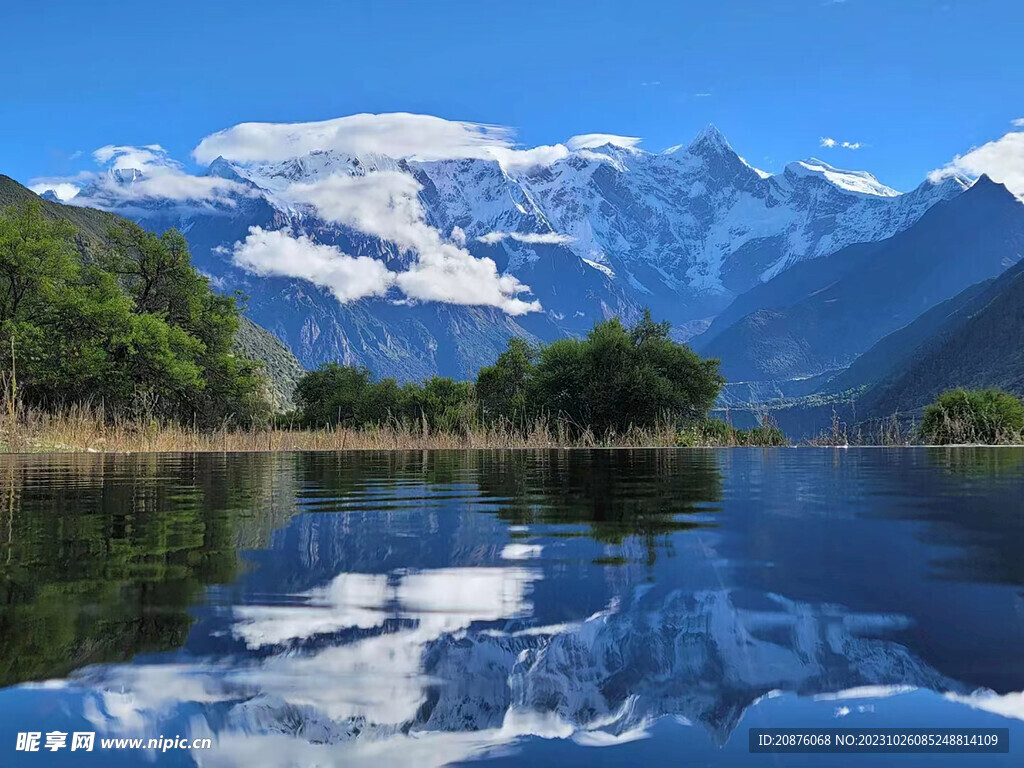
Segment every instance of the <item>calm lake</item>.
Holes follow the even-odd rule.
[[[0,766],[394,766],[789,765],[1020,765],[1024,739],[1024,450],[1020,449],[786,449],[18,456],[0,458]],[[1010,728],[1009,755],[748,755],[748,728],[771,727],[976,726]],[[14,751],[21,732],[95,732],[95,750]],[[210,750],[101,750],[100,738],[211,738]]]

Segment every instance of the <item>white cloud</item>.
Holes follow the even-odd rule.
[[[964,704],[975,709],[979,709],[997,714],[1005,718],[1013,718],[1024,721],[1024,692],[1013,692],[1001,695],[989,690],[979,690],[967,695],[948,693],[944,694],[945,699]]]
[[[537,168],[547,167],[568,156],[569,150],[563,143],[553,145],[543,145],[528,149],[509,149],[497,147],[491,148],[490,153],[508,173],[526,173]]]
[[[854,150],[859,149],[863,147],[863,143],[857,142],[839,141],[830,137],[822,137],[820,140],[820,147],[831,148],[839,147]]]
[[[37,194],[41,195],[51,189],[61,202],[66,202],[74,198],[79,192],[79,187],[72,183],[65,181],[54,181],[49,183],[44,181],[37,180],[29,184],[29,188]]]
[[[424,161],[469,158],[497,160],[507,172],[520,173],[547,166],[567,156],[569,151],[564,144],[545,145],[524,149],[515,147],[513,129],[502,126],[462,121],[452,121],[432,116],[404,113],[354,115],[318,122],[284,124],[272,123],[243,123],[205,137],[192,153],[197,162],[208,164],[219,156],[240,164],[284,161],[318,150],[332,150],[355,155],[380,154],[396,159],[412,159]],[[626,137],[606,136],[607,140],[629,146],[639,140]]]
[[[396,158],[412,158],[430,160],[471,157],[482,158],[490,157],[489,148],[512,148],[513,131],[505,127],[462,121],[452,121],[432,116],[404,113],[360,114],[317,122],[295,123],[243,123],[205,137],[193,151],[194,159],[207,165],[219,156],[241,163],[279,161],[304,155],[313,150],[334,150],[353,154],[376,153]]]
[[[417,195],[422,187],[412,175],[399,171],[379,171],[360,176],[332,175],[314,182],[291,184],[283,194],[289,200],[313,205],[323,218],[393,242],[404,250],[428,250],[441,241],[439,233],[424,223],[424,213]]]
[[[527,244],[564,244],[574,241],[572,237],[554,232],[544,233],[527,233],[495,231],[476,238],[479,242],[487,244],[496,244],[506,239],[510,239]]]
[[[974,177],[986,174],[995,181],[1003,184],[1017,196],[1024,198],[1024,132],[1011,132],[998,139],[987,143],[955,158],[945,166],[932,172],[929,177],[934,181],[953,175],[963,175]]]
[[[566,141],[566,146],[571,150],[594,148],[609,144],[626,148],[631,148],[636,146],[642,139],[638,137],[629,137],[610,134],[593,133],[574,136]]]
[[[540,310],[540,302],[519,300],[518,295],[530,289],[512,275],[499,275],[494,261],[488,258],[477,259],[456,242],[446,241],[437,230],[428,225],[418,196],[421,186],[411,175],[396,171],[382,171],[354,177],[335,175],[316,182],[294,184],[288,187],[286,195],[289,199],[313,205],[323,218],[393,243],[404,251],[416,251],[417,257],[407,270],[396,275],[396,284],[409,298],[466,305],[495,306],[513,316]]]
[[[397,285],[411,298],[464,305],[494,306],[511,315],[518,315],[541,310],[539,301],[526,301],[516,297],[529,289],[510,274],[499,275],[495,263],[489,258],[477,259],[464,250],[448,243],[438,248],[419,253],[419,258],[408,270],[397,275]]]
[[[91,156],[103,169],[97,172],[84,172],[72,177],[32,179],[29,186],[34,190],[54,189],[62,200],[73,201],[74,205],[89,206],[105,209],[117,209],[130,203],[148,199],[170,200],[200,205],[219,204],[233,206],[237,195],[250,195],[250,190],[238,182],[213,176],[197,176],[187,173],[181,163],[169,157],[164,149],[157,143],[140,147],[125,145],[107,145],[94,151]],[[71,196],[72,187],[78,190]]]
[[[1020,127],[1024,128],[1024,118],[1020,118],[1010,121],[1014,127]]]
[[[374,295],[383,295],[394,282],[395,277],[382,262],[369,257],[354,257],[344,254],[337,247],[315,243],[306,235],[295,236],[287,229],[269,231],[254,225],[245,240],[234,244],[232,254],[234,262],[248,271],[263,276],[297,277],[329,289],[342,303]]]
[[[707,98],[712,96],[713,95],[709,92],[697,92],[699,93],[694,93],[693,96],[697,98]]]
[[[108,164],[112,170],[126,170],[130,169],[147,170],[155,166],[180,168],[180,164],[170,159],[163,147],[157,144],[140,147],[121,145],[107,145],[99,148],[92,153],[93,157],[98,164]]]

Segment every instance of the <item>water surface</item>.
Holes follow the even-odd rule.
[[[1024,743],[1024,451],[1019,449],[686,449],[670,450],[245,454],[5,457],[0,469],[0,765],[139,765],[266,766],[615,765],[1017,765]],[[1011,754],[977,756],[748,756],[750,726],[1009,726]],[[210,737],[213,749],[194,752],[14,752],[17,731],[95,731],[97,736]]]

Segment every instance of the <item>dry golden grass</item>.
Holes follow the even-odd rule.
[[[204,431],[174,423],[149,420],[142,422],[108,418],[98,409],[76,406],[56,414],[20,406],[11,408],[8,402],[0,417],[0,453],[43,452],[226,452],[317,450],[368,450],[596,447],[659,447],[676,445],[677,431],[668,427],[650,430],[634,429],[623,435],[598,440],[589,432],[571,440],[565,429],[549,429],[547,423],[539,422],[527,432],[500,427],[475,427],[459,432],[429,432],[400,425],[358,430],[347,428],[309,430],[274,427],[248,429],[232,428]]]

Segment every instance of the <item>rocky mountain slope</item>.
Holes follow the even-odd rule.
[[[235,348],[237,353],[252,360],[260,361],[263,365],[271,386],[271,398],[276,408],[285,411],[295,407],[294,398],[296,384],[305,371],[288,347],[269,331],[257,325],[247,317],[243,316],[235,337]]]
[[[821,259],[796,266],[772,280],[753,289],[693,343],[704,354],[723,359],[722,373],[734,381],[802,378],[845,367],[877,341],[975,283],[997,276],[1024,256],[1024,207],[1007,189],[983,176],[963,195],[935,206],[910,228],[883,241],[853,246]],[[752,307],[751,311],[730,324],[731,317]]]

